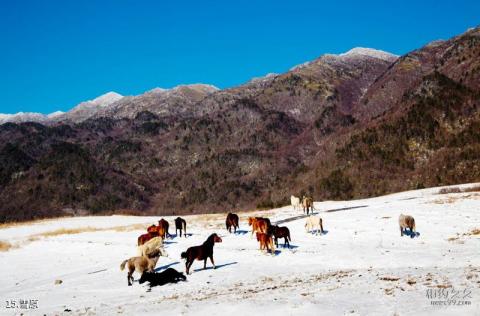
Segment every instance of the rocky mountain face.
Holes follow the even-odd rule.
[[[340,55],[326,55],[281,74],[272,74],[231,89],[220,90],[208,85],[181,86],[168,90],[156,89],[134,97],[111,96],[112,102],[77,107],[77,115],[55,121],[46,124],[32,123],[5,123],[0,128],[0,222],[66,214],[122,212],[156,214],[191,213],[278,206],[287,203],[290,194],[310,194],[317,198],[357,198],[420,187],[480,180],[480,145],[479,84],[480,30],[476,28],[449,40],[433,43],[400,57],[372,49],[357,48]]]

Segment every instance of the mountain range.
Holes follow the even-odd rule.
[[[402,56],[368,48],[355,48],[341,55],[327,54],[291,69],[285,73],[256,78],[240,86],[221,90],[213,86],[201,84],[179,86],[168,90],[157,88],[137,96],[122,96],[113,92],[80,104],[68,112],[45,116],[34,114],[0,115],[0,145],[0,218],[1,222],[71,214],[109,213],[176,214],[272,207],[287,204],[289,195],[309,194],[317,199],[358,198],[423,187],[480,181],[480,28],[475,28],[448,40],[436,41]]]

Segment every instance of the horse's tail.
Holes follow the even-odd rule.
[[[181,255],[182,260],[183,259],[187,259],[187,252],[182,252]]]
[[[123,261],[120,266],[120,270],[123,271],[125,268],[125,266],[128,261],[128,259],[127,259]]]

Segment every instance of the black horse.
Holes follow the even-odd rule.
[[[176,233],[177,235],[177,230],[181,231],[180,232],[180,237],[182,237],[182,229],[185,237],[186,237],[186,221],[180,217],[177,217],[175,220]]]
[[[149,281],[150,287],[161,285],[160,286],[164,285],[168,283],[176,283],[181,280],[184,281],[186,280],[186,276],[183,274],[172,268],[169,268],[159,273],[151,272],[146,272],[142,273],[140,280],[139,278],[139,283],[142,284]]]
[[[206,268],[206,264],[207,258],[210,258],[212,265],[215,270],[215,266],[213,258],[213,247],[216,242],[222,242],[222,239],[215,233],[210,235],[206,241],[202,245],[198,246],[194,246],[187,249],[187,251],[181,253],[181,258],[186,260],[186,273],[190,275],[189,270],[195,259],[198,260],[204,260],[204,269]]]

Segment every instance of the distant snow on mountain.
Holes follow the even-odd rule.
[[[353,57],[366,56],[381,59],[387,61],[392,61],[399,57],[397,56],[399,55],[391,54],[391,53],[380,50],[369,48],[360,47],[356,47],[344,53],[338,55],[336,56],[343,57]]]

